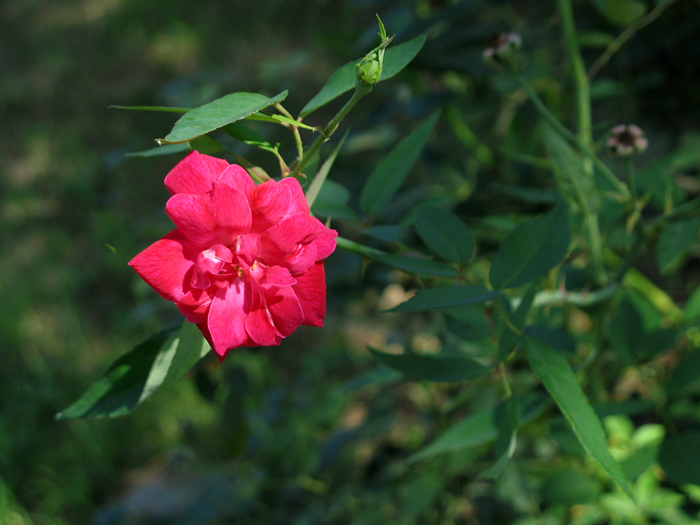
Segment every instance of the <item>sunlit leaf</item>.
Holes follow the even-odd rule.
[[[230,94],[189,111],[176,122],[172,130],[164,139],[159,142],[168,144],[186,142],[249,116],[269,106],[285,99],[289,92],[285,91],[272,98],[259,94],[242,92]]]
[[[57,419],[93,417],[114,417],[128,414],[158,391],[176,382],[209,351],[209,347],[196,326],[186,322],[181,328],[166,330],[154,335],[137,345],[133,349],[113,363],[104,375],[92,385],[84,395],[72,405],[57,415]]]
[[[635,498],[618,462],[614,459],[607,447],[606,437],[599,419],[584,393],[572,369],[563,354],[538,338],[525,334],[523,338],[525,353],[530,364],[569,422],[574,432],[585,449],[603,468],[610,477],[631,499]]]
[[[390,354],[369,347],[370,351],[374,357],[384,364],[406,375],[416,379],[439,382],[454,382],[475,379],[490,374],[491,368],[483,365],[472,359],[465,356],[455,355],[430,355],[410,353],[398,354]]]
[[[356,66],[362,59],[357,59],[346,64],[337,70],[323,87],[304,107],[299,114],[303,117],[307,115],[331,101],[354,87],[356,78]],[[394,46],[389,47],[386,51],[384,56],[383,69],[380,82],[391,78],[404,68],[417,54],[422,47],[426,38],[424,34],[407,42]]]

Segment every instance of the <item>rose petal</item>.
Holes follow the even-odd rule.
[[[263,274],[261,279],[258,281],[260,285],[266,288],[273,286],[290,286],[297,283],[295,278],[290,273],[288,269],[280,266],[273,266],[266,269]]]
[[[261,233],[271,227],[276,225],[288,214],[292,201],[291,194],[287,185],[283,185],[274,181],[268,181],[255,187],[255,198],[252,206],[253,218],[252,232]]]
[[[196,151],[192,151],[169,172],[165,179],[165,184],[172,195],[179,194],[195,194],[202,195],[211,190],[212,184],[229,165],[225,160],[201,154]]]
[[[316,255],[318,261],[326,258],[335,250],[337,244],[335,240],[338,234],[337,231],[327,228],[319,221],[317,221],[320,226],[319,233],[314,242],[317,254]]]
[[[326,313],[326,288],[324,263],[320,260],[308,269],[304,274],[296,276],[297,284],[292,286],[303,310],[304,314],[304,325],[319,327],[323,326]]]
[[[239,261],[243,261],[249,266],[253,264],[257,258],[260,250],[260,236],[257,234],[247,234],[245,235],[241,235],[236,241],[234,245],[234,252]]]
[[[207,210],[214,220],[223,244],[231,246],[239,235],[247,233],[250,229],[252,219],[250,206],[247,197],[239,190],[227,183],[217,182],[213,185],[211,197],[207,204]]]
[[[243,193],[247,197],[250,206],[253,203],[255,191],[255,185],[252,179],[245,169],[238,165],[229,165],[220,175],[217,181],[229,184]]]
[[[287,210],[286,217],[297,213],[302,213],[307,216],[309,216],[310,212],[307,200],[303,190],[298,180],[294,178],[287,178],[280,181],[278,184],[286,187],[290,190],[291,196],[291,203]]]
[[[214,297],[211,303],[207,320],[207,326],[211,336],[211,346],[218,355],[223,356],[233,348],[244,345],[248,340],[248,334],[245,329],[246,316],[251,309],[251,286],[240,279],[235,279],[229,286],[221,288]]]
[[[176,303],[178,309],[189,322],[196,323],[206,322],[207,316],[212,299],[218,289],[213,288],[208,290],[201,290],[197,289],[191,290]]]
[[[229,248],[220,244],[217,244],[199,254],[196,261],[191,286],[200,289],[207,289],[211,284],[208,274],[219,274],[223,268],[224,264],[232,262],[233,258],[233,254]]]
[[[304,320],[304,313],[300,302],[291,286],[283,286],[281,287],[263,288],[263,291],[267,305],[267,309],[271,316],[274,326],[282,337],[286,337],[290,335],[301,325]]]
[[[311,221],[309,217],[299,213],[286,218],[276,226],[270,228],[262,234],[260,256],[268,266],[283,266],[287,268],[294,274],[305,272],[317,259],[316,248],[311,242],[319,235],[315,224]]]
[[[260,288],[253,284],[252,287],[252,308],[246,319],[245,324],[246,329],[251,338],[260,346],[270,346],[279,344],[281,341],[281,337],[278,331],[273,324],[272,319],[266,307],[265,298]]]
[[[128,263],[156,292],[169,301],[176,301],[182,298],[186,293],[182,287],[191,280],[194,263],[200,250],[187,239],[179,230],[175,229],[137,255]]]
[[[204,248],[207,248],[214,244],[221,243],[225,243],[216,240],[217,221],[210,213],[207,205],[210,199],[209,196],[185,194],[176,194],[170,198],[166,204],[166,212],[175,224],[190,241]]]

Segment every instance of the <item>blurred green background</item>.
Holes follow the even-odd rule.
[[[377,88],[346,120],[352,131],[333,176],[356,194],[374,164],[405,130],[439,106],[446,106],[451,125],[442,122],[395,215],[402,216],[437,173],[444,184],[430,195],[465,197],[483,188],[462,213],[467,216],[539,210],[537,203],[514,203],[490,185],[497,173],[502,182],[535,184],[532,173],[501,162],[500,147],[537,150],[528,134],[535,114],[481,63],[481,46],[492,32],[513,29],[522,32],[525,50],[552,107],[567,116],[569,105],[565,59],[553,6],[540,2],[324,0],[191,1],[147,2],[136,0],[4,0],[0,6],[0,389],[0,524],[310,523],[472,523],[478,506],[482,523],[508,523],[527,512],[527,502],[507,511],[497,508],[504,495],[469,477],[470,456],[413,467],[399,461],[446,425],[445,412],[494,400],[498,389],[440,388],[403,380],[372,363],[364,345],[402,345],[429,351],[440,345],[434,318],[411,322],[377,312],[400,301],[411,284],[407,276],[373,265],[363,277],[360,259],[340,252],[328,259],[329,311],[325,330],[300,330],[277,348],[234,352],[223,367],[213,357],[201,363],[188,379],[121,420],[54,421],[54,415],[75,400],[116,358],[149,334],[180,321],[177,309],[154,294],[126,265],[127,260],[170,229],[163,178],[179,157],[128,158],[125,153],[148,149],[173,126],[174,115],[108,110],[109,104],[194,106],[235,91],[290,94],[285,106],[295,115],[338,66],[365,53],[375,42],[375,11],[400,42],[427,31],[430,39],[410,70]],[[700,4],[682,0],[625,47],[595,83],[597,134],[612,125],[633,120],[647,131],[653,155],[663,155],[684,143],[695,144],[700,103],[698,69]],[[616,35],[622,28],[606,19],[587,2],[578,2],[580,26],[591,34]],[[700,281],[698,258],[691,257],[666,284],[681,301]],[[292,142],[278,130],[263,128],[270,141],[284,140],[283,152],[293,158]],[[480,139],[467,145],[455,117],[471,125]],[[311,124],[326,124],[336,105],[310,116]],[[273,174],[276,166],[254,152],[241,150]],[[697,192],[697,173],[689,167],[688,192]],[[353,236],[356,227],[340,224],[343,235]],[[591,44],[591,58],[603,50]]]

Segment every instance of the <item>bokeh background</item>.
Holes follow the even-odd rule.
[[[474,479],[468,458],[417,467],[399,461],[445,427],[449,414],[496,398],[496,390],[433,386],[403,380],[372,362],[365,344],[434,351],[444,342],[433,317],[409,320],[379,313],[402,299],[413,284],[407,275],[337,252],[327,261],[329,311],[325,330],[300,330],[277,348],[235,351],[223,366],[213,358],[204,360],[188,378],[141,407],[131,416],[116,420],[54,421],[54,415],[75,400],[118,357],[149,334],[179,322],[179,313],[138,279],[125,262],[172,227],[163,209],[168,194],[161,182],[180,156],[133,158],[124,154],[150,148],[171,129],[175,115],[109,109],[110,105],[196,106],[237,90],[273,94],[290,89],[285,106],[295,115],[340,64],[361,56],[376,43],[375,12],[402,42],[427,31],[428,43],[410,68],[375,89],[346,120],[350,134],[332,177],[353,191],[352,207],[372,166],[407,130],[440,106],[444,116],[398,204],[386,212],[388,224],[426,197],[426,186],[432,199],[470,200],[460,206],[487,252],[512,223],[478,221],[479,216],[541,211],[547,200],[513,201],[495,183],[550,186],[546,173],[513,164],[503,150],[538,151],[531,132],[537,116],[525,100],[480,61],[482,44],[495,31],[516,30],[523,35],[525,55],[548,104],[566,120],[571,117],[571,96],[558,18],[550,1],[294,0],[145,2],[138,0],[3,0],[0,9],[0,524],[309,523],[510,523],[528,507],[507,502],[507,490]],[[596,136],[620,121],[641,124],[650,140],[650,159],[687,144],[687,177],[678,180],[690,194],[700,192],[697,178],[699,105],[700,3],[680,0],[652,25],[637,34],[605,68],[594,86]],[[587,1],[576,2],[579,27],[586,31],[591,59],[623,28],[607,20]],[[695,254],[665,286],[681,301],[698,285],[700,264]],[[291,138],[276,129],[261,127],[270,141],[281,141],[288,160],[293,157]],[[339,106],[335,103],[308,118],[311,124],[324,125]],[[252,151],[239,149],[274,175],[274,163]],[[340,221],[335,226],[346,236],[358,238],[358,226]]]

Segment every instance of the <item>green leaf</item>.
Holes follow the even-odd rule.
[[[522,298],[516,310],[508,315],[510,320],[516,327],[522,331],[524,329],[538,289],[537,283],[532,283],[525,294]],[[504,322],[498,339],[498,354],[499,362],[503,362],[514,349],[519,340],[519,336],[508,326]],[[510,304],[503,306],[504,311],[510,312]],[[498,299],[499,301],[506,302],[507,298],[505,296]]]
[[[628,26],[636,20],[643,16],[646,12],[646,5],[642,2],[638,0],[594,0],[594,4],[599,11],[611,22],[624,26]]]
[[[512,186],[495,183],[491,186],[499,192],[509,196],[526,202],[542,204],[556,204],[562,199],[557,189],[540,188],[520,186]]]
[[[146,158],[150,157],[161,156],[191,151],[190,147],[188,143],[183,143],[181,144],[175,144],[159,146],[150,149],[137,152],[128,153],[124,154],[128,157],[144,157]]]
[[[422,207],[417,210],[414,222],[419,235],[424,242],[434,253],[447,260],[456,264],[465,264],[471,258],[474,246],[472,236],[463,221],[456,215],[450,211],[438,208],[428,207]]]
[[[613,41],[615,37],[611,34],[606,32],[590,31],[585,32],[578,32],[577,38],[580,46],[592,48],[607,48]]]
[[[306,191],[306,197],[309,207],[312,207],[323,186],[336,158],[346,139],[348,134],[347,130],[343,137],[328,157],[323,163]]]
[[[195,150],[202,154],[209,155],[225,151],[225,148],[217,141],[207,135],[203,135],[188,142],[188,145],[191,150]]]
[[[195,325],[185,322],[181,328],[162,331],[148,338],[112,364],[105,374],[89,388],[81,398],[65,410],[56,415],[57,419],[96,417],[114,417],[128,414],[159,390],[176,382],[209,351],[209,346]]]
[[[186,113],[193,108],[172,107],[156,106],[128,106],[110,105],[109,108],[112,109],[130,110],[137,111],[165,112]]]
[[[656,250],[657,261],[662,274],[668,273],[678,267],[689,250],[692,244],[697,240],[700,229],[700,217],[693,217],[686,219],[677,221],[670,223],[664,231],[660,234],[657,245]]]
[[[498,436],[498,424],[499,406],[493,406],[474,413],[448,429],[434,441],[415,454],[409,457],[408,461],[412,462],[483,445],[496,440]],[[538,417],[551,402],[548,396],[543,396],[539,394],[531,394],[523,398],[522,405],[522,415],[520,419],[520,425],[524,425]]]
[[[700,287],[698,287],[692,294],[684,306],[684,315],[685,319],[689,320],[693,320],[700,317]]]
[[[659,464],[664,470],[669,480],[679,484],[691,484],[700,485],[700,456],[697,451],[700,450],[700,430],[694,429],[690,429],[678,434],[666,436],[659,453]]]
[[[600,494],[601,488],[598,482],[577,470],[569,469],[555,472],[548,478],[540,489],[543,499],[551,505],[564,505],[568,507],[575,505],[591,504],[595,502]]]
[[[634,496],[618,462],[613,458],[608,449],[606,437],[599,419],[584,393],[569,364],[561,352],[556,350],[546,343],[532,336],[525,334],[523,340],[526,356],[534,371],[551,395],[570,424],[574,432],[585,449],[603,468],[610,477],[631,499],[635,500]]]
[[[425,274],[440,277],[459,277],[460,273],[457,269],[444,263],[427,258],[402,255],[388,254],[377,250],[370,258],[380,262],[412,274]]]
[[[362,234],[370,237],[391,243],[397,242],[404,230],[401,225],[377,225],[363,230]]]
[[[319,92],[305,105],[299,115],[303,117],[323,106],[354,87],[356,78],[356,64],[362,60],[357,59],[342,66],[335,72]],[[422,47],[426,38],[424,34],[407,42],[388,48],[385,53],[382,73],[379,82],[384,81],[394,76],[400,71],[415,57]]]
[[[249,145],[260,148],[262,150],[274,153],[276,150],[266,139],[254,130],[242,124],[232,123],[223,127],[222,130],[229,135]]]
[[[477,285],[455,285],[453,286],[435,287],[418,291],[411,299],[387,311],[390,312],[415,312],[482,303],[493,299],[499,296],[501,292],[497,291],[489,290],[483,286]]]
[[[543,125],[542,134],[558,188],[565,200],[572,208],[584,213],[586,207],[589,212],[594,213],[600,209],[601,203],[601,198],[592,173],[587,173],[583,168],[583,156],[577,151],[556,131],[550,125]]]
[[[665,385],[664,385],[667,397],[673,397],[677,395],[688,385],[700,378],[700,351],[697,350],[686,353],[676,367]]]
[[[336,240],[338,247],[361,255],[368,258],[394,267],[410,273],[432,275],[440,277],[457,277],[460,275],[457,269],[444,263],[421,257],[416,257],[390,254],[349,240],[342,237],[337,237]]]
[[[247,117],[269,106],[285,99],[289,92],[285,91],[272,98],[260,94],[241,92],[230,94],[199,107],[189,111],[178,120],[172,130],[164,139],[160,139],[161,143],[171,144],[186,142],[205,134]]]
[[[406,375],[417,379],[438,382],[454,382],[475,379],[490,374],[491,368],[483,365],[465,356],[455,355],[430,355],[410,353],[398,354],[389,354],[369,347],[370,353],[382,363]]]
[[[314,205],[311,211],[315,216],[328,217],[335,219],[354,221],[359,221],[359,217],[355,210],[344,204],[339,204],[339,203],[318,198],[314,203]]]
[[[493,339],[493,333],[492,324],[484,309],[478,306],[468,306],[451,307],[442,310],[445,314],[444,318],[445,326],[449,332],[466,341],[478,341],[485,338]]]
[[[498,437],[498,431],[496,421],[496,407],[494,406],[483,410],[475,412],[447,430],[426,447],[409,457],[410,462],[416,461],[483,445],[493,441]]]
[[[550,212],[542,217],[525,221],[517,225],[503,241],[491,265],[490,272],[490,282],[496,288],[506,288],[515,287],[534,280],[561,263],[566,256],[571,239],[567,218],[566,209],[563,205],[559,205]]]
[[[319,216],[348,220],[359,220],[357,213],[347,205],[351,197],[351,193],[343,186],[335,181],[326,179],[324,183],[321,187],[311,209],[312,214]]]
[[[497,416],[497,421],[498,435],[495,447],[496,462],[488,469],[481,473],[480,477],[490,479],[498,479],[505,469],[508,463],[514,454],[517,442],[517,430],[520,423],[520,409],[519,398],[517,394],[513,393],[503,404]]]
[[[405,180],[418,158],[430,135],[439,115],[436,111],[410,134],[400,141],[392,150],[375,168],[364,185],[360,199],[360,206],[363,212],[371,216],[376,215],[390,200]]]

